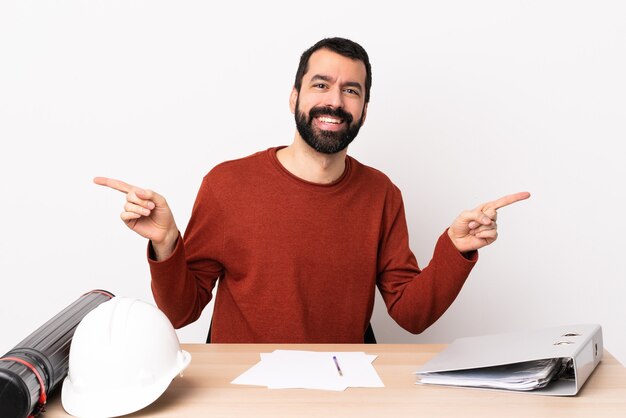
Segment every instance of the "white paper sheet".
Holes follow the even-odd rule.
[[[483,368],[429,373],[417,373],[419,379],[417,383],[491,388],[526,391],[544,387],[558,374],[567,370],[566,365],[561,358],[553,358]]]
[[[323,352],[292,350],[277,350],[271,353],[261,353],[261,361],[235,379],[231,383],[238,384],[266,386],[271,389],[299,388],[342,391],[349,387],[385,387],[372,364],[377,355],[367,355],[362,352]],[[338,371],[333,356],[335,356],[342,372],[341,376]]]

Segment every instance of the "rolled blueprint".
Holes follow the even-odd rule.
[[[111,299],[115,295],[103,290],[94,290],[83,295],[33,332],[6,354],[0,358],[0,418],[25,418],[37,415],[43,410],[48,395],[61,383],[68,373],[69,356],[70,344],[76,328],[85,315],[102,303]]]

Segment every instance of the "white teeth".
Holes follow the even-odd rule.
[[[319,117],[319,119],[321,122],[335,124],[340,124],[341,122],[341,120],[328,117]]]

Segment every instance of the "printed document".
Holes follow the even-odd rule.
[[[385,387],[372,363],[376,359],[377,355],[369,355],[362,352],[325,352],[290,350],[276,350],[271,353],[260,353],[261,361],[233,380],[232,384],[252,385],[265,386],[271,389],[302,388],[337,391],[342,391],[350,387]]]

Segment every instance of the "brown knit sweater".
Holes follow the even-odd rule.
[[[375,287],[379,288],[391,316],[404,328],[413,333],[420,333],[438,319],[455,299],[477,259],[476,251],[467,258],[458,252],[445,232],[437,241],[432,261],[421,271],[408,244],[408,235],[401,193],[384,174],[347,156],[345,171],[341,178],[329,185],[309,183],[290,174],[277,160],[275,147],[242,159],[221,163],[204,177],[183,239],[179,238],[175,251],[168,259],[158,262],[150,259],[153,293],[157,304],[177,328],[195,321],[211,298],[214,285],[218,283],[213,317],[212,342],[254,343],[361,343],[373,309]]]

